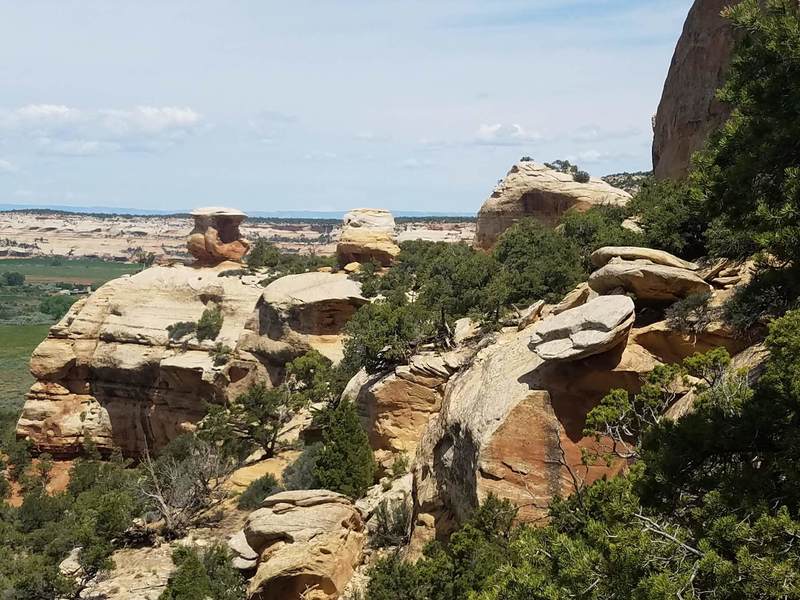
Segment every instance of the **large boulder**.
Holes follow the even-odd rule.
[[[205,207],[193,210],[191,214],[194,219],[194,228],[187,239],[187,248],[190,254],[201,264],[213,265],[225,261],[240,261],[249,250],[250,245],[240,233],[239,227],[246,217],[245,213],[237,209],[218,207]]]
[[[337,247],[337,257],[340,265],[344,266],[352,263],[375,262],[383,266],[387,266],[391,264],[400,252],[396,242],[395,223],[393,216],[388,210],[363,208],[353,210],[345,215],[343,227]]]
[[[259,509],[249,515],[242,532],[231,539],[229,545],[240,565],[248,570],[255,568],[255,574],[248,583],[248,600],[295,600],[306,599],[325,600],[338,598],[350,579],[359,560],[365,540],[364,523],[359,510],[343,495],[323,490],[284,491],[267,498]]]
[[[478,214],[475,242],[476,247],[487,250],[493,247],[502,233],[521,218],[533,217],[545,224],[555,226],[566,211],[585,211],[594,206],[601,205],[623,206],[632,198],[628,193],[612,186],[598,178],[592,178],[588,183],[579,183],[573,180],[572,175],[559,172],[532,161],[521,161],[514,165],[503,180],[496,186],[491,195],[484,203]]]
[[[293,346],[304,345],[317,350],[335,362],[342,358],[342,330],[358,308],[369,301],[361,295],[361,284],[342,273],[310,272],[285,276],[270,283],[265,289],[260,305],[263,332],[274,342],[278,343],[282,341]],[[264,346],[265,340],[256,340]]]
[[[433,535],[447,535],[454,525],[466,519],[478,504],[490,494],[509,499],[520,507],[519,518],[526,523],[546,517],[549,502],[556,495],[565,495],[573,491],[570,471],[577,473],[586,482],[617,472],[621,464],[583,466],[582,450],[597,448],[595,439],[582,436],[586,415],[613,386],[637,391],[641,374],[652,369],[657,362],[638,346],[620,344],[608,351],[575,361],[545,361],[529,348],[530,328],[519,332],[502,332],[451,378],[446,386],[441,412],[431,420],[421,439],[414,468],[414,524],[412,546],[417,549]]]
[[[737,0],[696,0],[688,14],[682,34],[676,46],[654,122],[654,136],[652,150],[654,172],[657,178],[679,179],[686,175],[692,154],[703,146],[709,135],[724,123],[730,113],[729,107],[717,100],[715,93],[724,81],[735,41],[735,35],[730,23],[720,16],[721,11],[727,6],[735,4]]]
[[[542,360],[574,360],[605,352],[624,341],[634,322],[635,314],[633,301],[629,297],[620,295],[610,295],[596,298],[581,306],[568,310],[537,323],[532,330],[532,336],[529,346]]]
[[[638,299],[648,301],[672,301],[684,298],[690,295],[711,292],[713,288],[694,272],[688,269],[657,264],[646,260],[623,260],[615,258],[600,269],[591,274],[588,282],[590,287],[599,294],[603,294],[622,289],[635,295]]]
[[[286,307],[285,322],[276,317],[279,310],[265,303],[258,277],[228,275],[235,263],[221,263],[208,267],[158,266],[107,283],[87,298],[76,303],[33,353],[30,371],[36,379],[28,394],[17,426],[17,435],[31,440],[36,448],[61,457],[79,454],[87,440],[105,452],[119,447],[126,455],[139,456],[145,449],[158,450],[177,436],[191,430],[205,414],[207,404],[228,402],[256,380],[280,380],[284,363],[313,347],[304,336],[282,337],[280,333],[294,324],[292,309]],[[328,331],[335,331],[362,300],[355,287],[335,293],[332,305],[311,301],[319,296],[297,294],[319,311],[300,312],[299,322]],[[200,341],[192,331],[175,337],[167,329],[180,322],[196,323],[207,308],[219,307],[224,319],[216,339]],[[226,360],[218,360],[217,345],[229,348]],[[341,348],[341,336],[331,335],[331,345]]]

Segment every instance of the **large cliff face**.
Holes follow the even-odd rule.
[[[692,153],[701,148],[709,135],[725,121],[729,114],[728,108],[716,99],[715,93],[724,81],[726,70],[729,64],[734,43],[734,33],[727,21],[720,16],[721,11],[737,0],[695,0],[686,20],[682,34],[677,44],[666,81],[654,124],[653,165],[656,178],[679,179],[687,173]]]

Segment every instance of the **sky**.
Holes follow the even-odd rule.
[[[125,207],[177,211],[203,205],[226,205],[253,211],[303,210],[338,211],[361,206],[458,214],[475,212],[515,161],[526,155],[542,162],[566,157],[594,175],[650,168],[651,118],[656,111],[667,70],[691,0],[291,0],[157,0],[0,0],[0,204]]]

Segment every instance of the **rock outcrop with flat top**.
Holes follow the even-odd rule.
[[[502,233],[517,221],[525,217],[532,217],[549,226],[555,226],[563,214],[570,210],[585,211],[594,206],[601,205],[623,206],[632,198],[628,193],[612,186],[598,178],[592,178],[588,183],[579,183],[573,180],[572,175],[559,172],[532,161],[522,161],[515,164],[484,203],[478,214],[475,247],[488,250],[493,247]]]
[[[657,178],[680,179],[686,175],[692,154],[703,146],[709,135],[724,123],[730,113],[730,109],[716,99],[716,90],[724,83],[726,70],[730,62],[735,39],[733,28],[720,14],[725,7],[736,3],[736,0],[696,0],[687,16],[682,34],[676,46],[654,122],[654,136],[652,150],[654,173]]]
[[[282,492],[268,497],[259,509],[250,514],[241,533],[231,539],[229,546],[243,567],[257,569],[248,584],[248,600],[332,600],[338,598],[359,563],[366,536],[364,522],[358,509],[343,495],[324,490],[303,490]]]
[[[625,260],[614,258],[604,266],[590,275],[588,283],[591,288],[600,295],[620,288],[632,293],[641,300],[664,301],[674,301],[691,295],[710,292],[713,288],[692,270],[684,268],[656,264],[648,260]]]
[[[337,255],[340,266],[344,266],[352,263],[375,262],[383,266],[389,266],[398,255],[400,250],[396,243],[395,222],[392,215],[388,210],[363,208],[353,210],[345,215],[342,232],[337,247]]]
[[[223,403],[237,396],[254,381],[280,381],[284,364],[314,347],[335,360],[341,354],[342,328],[358,306],[366,302],[360,295],[359,284],[339,275],[311,273],[276,280],[266,290],[258,283],[262,276],[227,275],[238,264],[228,262],[206,267],[158,266],[108,282],[87,298],[76,303],[33,353],[29,367],[36,380],[27,396],[18,424],[16,435],[30,439],[37,449],[60,457],[80,454],[86,441],[93,441],[102,452],[120,448],[126,455],[139,456],[147,449],[155,452],[177,436],[191,430],[205,414],[207,403]],[[193,331],[172,339],[167,328],[181,322],[196,324],[206,309],[218,306],[224,319],[217,338],[200,342]],[[216,345],[228,348],[224,361],[215,361]]]
[[[209,265],[217,264],[224,261],[240,261],[249,250],[250,244],[241,236],[239,228],[246,216],[243,212],[237,209],[218,207],[206,207],[193,210],[191,214],[194,219],[195,224],[194,228],[187,238],[187,248],[189,252],[200,264]]]

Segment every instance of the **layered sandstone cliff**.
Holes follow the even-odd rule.
[[[720,14],[722,10],[737,0],[696,0],[689,12],[671,63],[654,123],[654,137],[652,153],[654,171],[657,178],[679,179],[687,174],[692,154],[702,147],[709,135],[725,122],[730,109],[716,99],[716,91],[724,82],[735,40],[734,33],[730,25]]]

